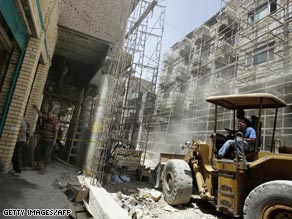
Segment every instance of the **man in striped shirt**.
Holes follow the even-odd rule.
[[[54,116],[52,111],[48,111],[47,115],[43,115],[37,107],[35,104],[34,107],[41,118],[41,122],[40,131],[41,137],[36,149],[37,158],[38,160],[41,165],[41,173],[45,173],[47,166],[51,161],[51,157],[53,149],[56,143],[59,127],[59,123],[56,117]]]

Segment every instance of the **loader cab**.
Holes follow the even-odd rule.
[[[206,101],[213,103],[215,107],[214,114],[214,133],[217,133],[218,115],[218,107],[222,107],[233,111],[233,125],[232,129],[235,130],[237,129],[236,124],[236,114],[237,110],[248,110],[252,109],[257,110],[257,115],[253,115],[250,124],[256,131],[256,140],[254,150],[247,153],[243,153],[243,157],[242,161],[253,161],[259,158],[258,152],[260,151],[261,135],[262,113],[263,109],[274,109],[274,121],[271,140],[267,148],[270,148],[270,152],[275,152],[275,132],[277,120],[278,109],[286,106],[286,103],[282,100],[270,94],[264,93],[253,93],[251,94],[225,95],[223,96],[210,96]],[[216,141],[218,141],[218,138],[212,138],[211,161],[216,157]],[[236,153],[234,157],[237,163],[240,162]]]

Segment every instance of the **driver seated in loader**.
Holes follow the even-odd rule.
[[[236,116],[238,120],[239,123],[240,120],[244,120],[249,128],[251,126],[253,127],[251,122],[250,121],[250,120],[245,117],[245,111],[242,109],[237,109]],[[225,131],[229,134],[227,135],[233,135],[237,133],[238,132],[240,132],[240,130],[233,130],[226,128],[225,127]]]
[[[242,159],[243,155],[242,150],[243,146],[246,153],[254,151],[255,144],[256,140],[256,133],[253,127],[249,126],[248,125],[246,120],[240,119],[238,125],[240,132],[235,133],[235,139],[233,140],[229,140],[225,142],[218,152],[218,157],[219,159],[224,158],[226,158],[226,156],[231,149],[235,149],[235,144],[236,146],[237,154],[239,159]]]
[[[224,144],[226,142],[229,140],[234,140],[236,133],[241,132],[242,132],[238,126],[238,128],[237,130],[233,130],[228,128],[224,128],[227,133],[227,135],[220,134],[214,133],[216,134],[211,134],[210,138],[211,137],[212,138],[216,137],[216,148],[215,152],[217,157],[218,157],[218,152]],[[251,126],[252,126],[250,121],[245,116],[245,111],[242,109],[237,109],[236,114],[236,116],[238,120],[238,123],[240,120],[244,120],[249,128],[250,125]],[[227,157],[231,157],[230,154],[232,153],[228,153],[224,156]]]

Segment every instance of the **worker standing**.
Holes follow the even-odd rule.
[[[40,173],[43,174],[47,171],[47,167],[51,162],[51,158],[52,152],[57,140],[58,133],[59,127],[59,123],[57,119],[53,114],[52,110],[48,111],[47,115],[43,115],[40,111],[36,105],[34,105],[34,107],[41,118],[40,133],[41,135],[40,140],[36,148],[36,150],[37,160],[40,165],[41,171]]]

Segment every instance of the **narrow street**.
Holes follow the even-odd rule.
[[[30,169],[23,171],[20,177],[16,177],[8,174],[0,178],[0,192],[1,196],[0,209],[0,219],[29,219],[32,218],[28,216],[16,217],[7,217],[3,216],[3,209],[32,209],[69,209],[69,200],[60,186],[61,183],[65,188],[67,180],[73,175],[76,175],[76,170],[66,166],[55,160],[48,170],[46,174],[39,174],[39,171]],[[198,197],[192,198],[190,203],[186,205],[181,205],[174,208],[170,206],[164,201],[163,196],[156,202],[152,200],[150,194],[155,191],[148,182],[133,181],[127,182],[121,182],[117,183],[113,182],[104,186],[107,192],[111,195],[113,200],[117,202],[122,208],[135,218],[134,212],[138,209],[137,216],[142,213],[143,217],[136,218],[150,219],[154,218],[161,219],[176,219],[180,218],[189,219],[231,219],[233,218],[216,211],[214,205],[203,201]],[[65,219],[70,217],[41,217],[44,218]]]
[[[287,170],[292,161],[292,0],[53,0],[0,0],[0,219],[30,218],[83,219],[231,219],[236,216],[240,219],[292,219],[292,172]],[[37,165],[40,171],[34,170]]]
[[[39,171],[30,169],[31,170],[23,170],[20,177],[16,177],[9,174],[0,177],[0,194],[1,198],[0,205],[0,219],[12,219],[16,218],[18,219],[22,219],[39,218],[37,217],[26,216],[20,217],[7,217],[3,216],[3,209],[8,209],[68,209],[68,204],[67,197],[60,188],[58,183],[62,180],[66,180],[71,174],[75,174],[76,171],[61,164],[55,161],[48,169],[47,174],[39,174]],[[44,218],[64,219],[68,217],[40,217]]]

